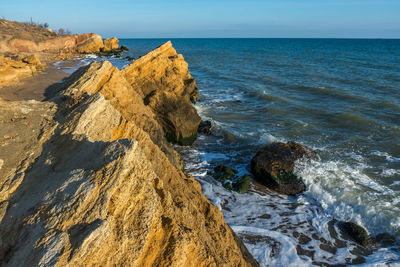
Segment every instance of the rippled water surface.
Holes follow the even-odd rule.
[[[388,232],[398,237],[400,233],[400,40],[292,39],[178,39],[172,41],[178,52],[183,54],[200,89],[200,98],[196,106],[203,119],[212,120],[214,136],[201,136],[193,147],[181,149],[187,163],[187,169],[201,181],[205,194],[222,210],[227,221],[242,239],[258,261],[265,266],[311,265],[320,263],[339,264],[349,263],[361,255],[351,252],[357,247],[349,242],[341,248],[332,234],[329,222],[333,219],[354,221],[364,226],[373,234]],[[230,165],[243,173],[248,173],[248,164],[258,148],[270,142],[291,140],[304,144],[315,149],[321,158],[317,162],[298,162],[297,171],[304,179],[308,188],[307,192],[297,197],[286,197],[256,189],[250,193],[241,195],[227,191],[205,173],[218,164]],[[379,248],[363,256],[367,265],[399,262],[399,245],[388,248]],[[123,56],[140,57],[166,40],[134,40],[121,40],[131,50]],[[312,241],[304,244],[298,240],[299,232],[311,237]],[[120,67],[126,64],[126,60],[114,59],[114,63]],[[335,247],[335,251],[325,249],[327,244]]]

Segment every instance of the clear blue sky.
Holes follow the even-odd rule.
[[[49,23],[51,28],[56,29],[62,27],[70,29],[75,33],[94,32],[98,33],[105,37],[122,37],[144,38],[153,37],[157,38],[192,37],[313,37],[400,38],[400,0],[202,0],[198,1],[182,0],[144,0],[140,1],[132,0],[66,0],[0,0],[0,16],[10,20],[27,21],[32,17],[34,21]]]

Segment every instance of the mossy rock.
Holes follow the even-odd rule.
[[[298,182],[299,180],[300,182],[300,178],[294,174],[292,173],[288,173],[284,171],[280,171],[278,176],[272,177],[279,185],[284,185]]]
[[[235,182],[233,186],[233,190],[239,193],[247,193],[250,187],[251,176],[249,175],[243,175]]]
[[[366,248],[367,248],[373,245],[373,240],[366,229],[365,229],[361,226],[355,223],[351,222],[343,222],[343,221],[338,223],[338,226],[344,238],[354,241],[360,245]]]
[[[227,166],[223,165],[220,165],[214,168],[214,175],[213,175],[215,179],[222,182],[227,180],[231,180],[234,179],[237,173],[237,171]]]
[[[233,190],[233,185],[231,181],[227,181],[222,184],[225,189],[229,190]]]
[[[192,145],[197,138],[197,133],[193,133],[191,136],[179,138],[174,135],[175,134],[167,133],[166,138],[168,142],[173,143],[184,146],[187,146]]]
[[[176,141],[179,145],[187,146],[192,145],[197,138],[197,133],[195,133],[192,135],[187,137],[181,138]]]

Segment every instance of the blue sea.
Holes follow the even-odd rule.
[[[363,251],[350,241],[340,247],[332,233],[332,220],[343,220],[355,222],[365,227],[373,235],[386,232],[395,236],[399,242],[400,228],[400,40],[335,39],[172,39],[173,45],[189,64],[190,71],[197,81],[201,96],[195,107],[203,119],[212,121],[213,136],[200,136],[192,147],[178,147],[186,162],[186,170],[199,180],[207,197],[222,210],[226,221],[244,242],[257,261],[263,266],[303,266],[359,263],[367,266],[400,265],[400,246],[378,247],[370,251]],[[246,194],[238,194],[226,190],[206,173],[218,164],[230,165],[241,173],[249,173],[248,166],[251,159],[262,146],[275,141],[295,141],[317,150],[320,159],[309,162],[298,161],[295,171],[304,179],[308,191],[296,197],[288,197],[255,188]],[[130,62],[125,57],[140,57],[166,41],[161,39],[124,39],[120,42],[131,50],[119,57],[107,58],[120,69]],[[302,233],[312,240],[304,244],[296,238]]]

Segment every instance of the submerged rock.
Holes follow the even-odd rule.
[[[248,192],[250,186],[251,180],[251,176],[249,175],[244,175],[240,177],[237,176],[237,171],[227,166],[224,165],[220,165],[214,168],[213,177],[217,180],[221,182],[224,187],[226,189],[235,191],[239,193],[244,193]]]
[[[198,129],[198,133],[200,133],[206,135],[211,135],[212,133],[211,134],[211,129],[212,125],[210,120],[209,122],[208,120],[206,121],[201,121],[201,122]]]
[[[382,247],[386,247],[393,246],[396,242],[396,237],[388,233],[381,233],[377,235],[374,238],[375,243]]]
[[[250,175],[242,175],[233,185],[233,190],[239,193],[247,193],[250,187],[251,177]]]
[[[351,222],[344,222],[342,221],[337,224],[341,232],[342,236],[346,239],[352,240],[362,246],[367,248],[372,246],[374,244],[373,240],[367,230],[361,226],[355,223]]]
[[[237,171],[227,166],[223,165],[220,165],[214,168],[214,178],[217,180],[222,182],[228,180],[235,178]]]
[[[293,142],[284,143],[278,142],[266,146],[266,147],[255,155],[251,161],[251,170],[255,178],[256,179],[271,189],[280,193],[290,195],[294,195],[303,192],[305,189],[305,185],[301,178],[293,174],[295,161],[303,157],[312,155],[312,151],[309,149],[297,143]]]

